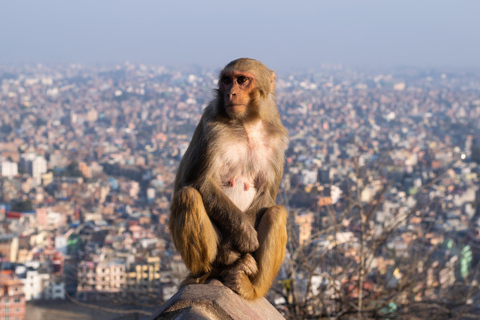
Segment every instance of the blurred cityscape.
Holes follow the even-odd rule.
[[[412,303],[442,302],[448,316],[479,313],[478,268],[480,257],[480,138],[480,71],[454,72],[403,68],[384,73],[349,70],[339,65],[325,65],[321,70],[301,73],[278,74],[277,100],[283,123],[291,135],[278,202],[287,206],[290,215],[288,252],[284,265],[268,298],[287,317],[324,316],[355,312],[346,307],[350,301],[371,308],[378,316],[416,310]],[[152,311],[173,295],[187,271],[171,241],[167,225],[175,172],[204,109],[210,100],[217,81],[217,71],[194,67],[181,69],[127,63],[115,66],[58,65],[0,66],[0,319],[24,320],[27,306],[35,301],[62,299],[95,305],[102,301],[141,310]]]

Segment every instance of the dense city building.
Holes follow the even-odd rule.
[[[25,295],[23,292],[23,286],[22,282],[14,277],[12,273],[4,272],[4,271],[0,273],[0,318],[3,320],[21,320],[24,318],[26,310],[25,306]]]
[[[390,290],[403,288],[413,269],[417,280],[408,293],[414,301],[446,301],[448,291],[479,280],[475,268],[480,258],[480,139],[480,73],[401,69],[387,74],[364,72],[329,66],[315,72],[279,74],[276,97],[283,123],[288,130],[290,139],[278,201],[289,209],[289,238],[286,261],[271,296],[279,310],[288,311],[291,294],[304,297],[323,297],[321,301],[350,301],[364,295],[370,299]],[[26,65],[22,67],[0,66],[0,269],[16,275],[8,282],[1,282],[0,310],[17,310],[6,305],[20,299],[20,312],[10,315],[10,319],[22,319],[26,300],[71,298],[86,301],[108,299],[128,303],[158,303],[170,297],[187,272],[171,241],[167,225],[175,173],[203,110],[211,99],[217,74],[200,68],[180,69],[126,63],[114,67]],[[404,308],[409,300],[403,296],[392,295],[386,306],[376,308]],[[463,303],[478,308],[479,293],[472,289]],[[333,304],[317,312],[314,307],[307,310],[313,314],[335,312]],[[18,297],[10,294],[17,287]]]

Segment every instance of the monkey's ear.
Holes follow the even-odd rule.
[[[275,84],[276,76],[275,72],[272,72],[271,76],[270,74],[270,88],[269,92],[272,93],[276,92],[275,91]]]

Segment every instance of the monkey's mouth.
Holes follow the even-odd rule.
[[[228,111],[236,113],[245,111],[246,109],[246,105],[244,104],[235,104],[231,103],[226,105],[226,108]]]
[[[246,112],[246,105],[244,104],[229,104],[226,106],[226,110],[231,116],[238,115],[242,114]]]

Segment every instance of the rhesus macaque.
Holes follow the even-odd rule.
[[[285,207],[275,204],[284,164],[284,151],[288,141],[287,130],[282,126],[275,100],[275,73],[256,60],[243,58],[230,62],[220,73],[216,97],[205,110],[177,172],[169,222],[169,226],[175,245],[192,274],[184,283],[201,283],[212,277],[220,278],[225,285],[247,299],[255,299],[265,295],[279,270],[284,257],[287,238],[286,224],[287,214]]]

